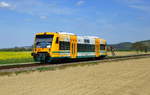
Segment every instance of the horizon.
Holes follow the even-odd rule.
[[[142,40],[131,42],[125,42],[113,43],[108,43],[108,45],[114,45],[124,43],[134,43],[144,41],[149,41],[150,39],[146,40]],[[18,46],[10,47],[0,48],[1,49],[8,49],[18,47],[18,48],[25,47],[31,47],[33,45],[29,45],[27,46]]]
[[[52,0],[14,0],[0,0],[0,25],[1,27],[0,48],[9,48],[25,46],[29,46],[33,44],[34,40],[35,33],[49,31],[54,31],[58,32],[60,31],[73,33],[77,35],[84,36],[97,36],[106,40],[107,40],[108,44],[115,44],[123,42],[134,42],[146,40],[150,40],[150,6],[150,1],[146,0],[108,0],[110,1],[102,0],[95,0],[94,2],[90,0]]]

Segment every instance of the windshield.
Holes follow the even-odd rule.
[[[51,48],[52,43],[53,39],[53,35],[36,35],[36,39],[35,42],[36,48]]]

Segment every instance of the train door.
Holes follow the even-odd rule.
[[[71,35],[70,38],[70,54],[71,58],[76,58],[77,54],[77,36],[73,35]]]
[[[96,57],[99,57],[100,55],[100,39],[96,39],[95,41],[96,45],[95,45]]]

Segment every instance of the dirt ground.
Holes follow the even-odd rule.
[[[130,60],[125,61],[106,63],[107,64],[100,63],[102,64],[87,66],[79,67],[70,67],[65,69],[53,71],[39,72],[35,72],[27,74],[23,74],[10,76],[1,76],[0,79],[0,95],[150,95],[150,58],[146,58],[142,59]]]

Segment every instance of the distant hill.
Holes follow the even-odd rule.
[[[132,43],[130,42],[122,42],[124,43],[112,44],[108,45],[111,46],[117,50],[123,50],[121,51],[129,50],[133,50],[132,45],[137,42]],[[24,47],[20,47],[8,48],[0,49],[0,51],[31,51],[32,50],[32,46],[22,46]],[[147,46],[149,51],[150,49],[150,40],[147,40],[143,41],[137,41]]]
[[[122,42],[124,43],[114,44],[109,45],[112,46],[114,48],[118,50],[131,50],[132,44],[131,42]]]
[[[123,43],[119,43],[119,44],[111,44],[109,46],[112,46],[114,48],[118,50],[133,50],[132,46],[134,43],[131,43],[131,42],[123,42]],[[150,40],[145,40],[145,41],[137,41],[147,46],[150,51]],[[136,42],[135,43],[136,43]]]
[[[6,48],[0,49],[0,51],[32,51],[32,46],[25,46],[21,47],[17,47],[11,48]]]

